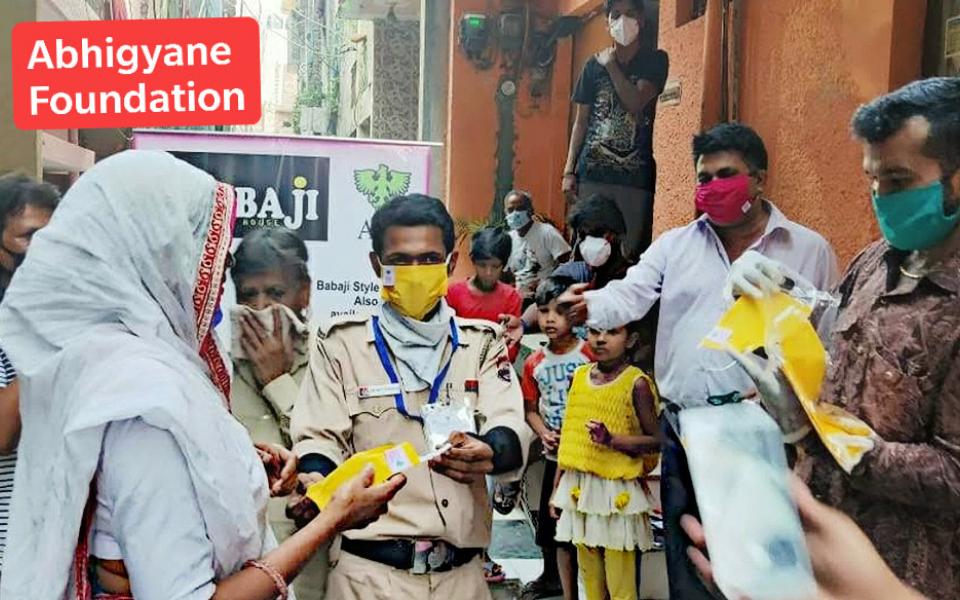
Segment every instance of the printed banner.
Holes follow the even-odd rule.
[[[380,305],[380,287],[370,265],[369,254],[372,249],[368,223],[374,211],[394,196],[407,193],[429,193],[429,164],[433,144],[379,142],[326,138],[155,131],[135,131],[134,147],[141,149],[164,150],[208,172],[216,178],[235,187],[237,192],[237,245],[244,234],[259,227],[286,227],[297,232],[307,245],[312,283],[311,315],[315,321],[344,314],[368,312]],[[225,316],[235,301],[233,283],[228,280],[222,305]],[[229,318],[218,327],[222,340],[230,340]]]
[[[257,21],[249,17],[234,18],[29,22],[17,23],[12,32],[13,117],[19,129],[55,129],[242,124],[256,123],[261,117],[260,56],[260,35]]]

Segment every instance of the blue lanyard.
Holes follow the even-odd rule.
[[[372,317],[372,326],[377,353],[392,385],[400,385],[401,383],[391,361],[386,342],[379,324],[379,317]],[[441,385],[446,378],[454,355],[459,346],[459,335],[454,318],[450,318],[450,326],[452,346],[450,356],[446,363],[439,372],[431,388],[428,403],[433,404],[437,401]],[[423,421],[418,415],[410,415],[406,409],[402,389],[395,394],[395,404],[398,411],[404,416],[419,421]]]

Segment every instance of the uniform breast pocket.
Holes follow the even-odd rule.
[[[863,389],[862,406],[867,421],[880,436],[890,441],[903,442],[917,441],[923,438],[930,412],[929,400],[924,396],[917,378],[904,372],[896,362],[875,349],[871,349],[867,358]]]
[[[387,413],[392,410],[396,410],[396,401],[394,395],[377,395],[373,396],[361,389],[357,389],[347,393],[347,402],[351,417],[355,420],[362,418],[381,418]]]

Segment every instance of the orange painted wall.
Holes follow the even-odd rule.
[[[575,36],[572,69],[572,78],[575,83],[584,65],[590,57],[611,44],[611,39],[607,27],[607,22],[605,14],[601,11],[592,18],[585,22]]]
[[[558,10],[559,14],[582,16],[602,6],[604,0],[557,0]]]
[[[460,17],[467,12],[497,12],[501,3],[484,0],[453,0],[451,50],[447,163],[447,200],[452,213],[457,217],[473,219],[484,218],[489,212],[495,191],[497,132],[498,126],[496,96],[502,73],[499,62],[488,70],[479,70],[465,58],[458,45],[456,32]],[[515,139],[514,186],[530,191],[535,200],[537,210],[561,222],[563,218],[564,202],[559,185],[566,156],[567,128],[570,107],[569,96],[572,85],[570,79],[571,39],[559,42],[548,94],[540,98],[531,97],[529,74],[525,72],[520,81],[515,112]],[[555,1],[540,0],[530,3],[535,11],[543,15],[555,15]]]
[[[742,121],[754,126],[766,140],[771,160],[770,181],[767,193],[790,217],[821,232],[833,244],[842,265],[846,263],[861,249],[879,236],[861,166],[861,146],[851,139],[849,124],[853,112],[861,104],[920,75],[923,16],[925,12],[924,0],[809,0],[799,3],[785,0],[745,1],[741,90]],[[770,23],[783,23],[783,27],[770,27]]]
[[[487,0],[456,0],[452,3],[451,30],[451,50],[448,107],[446,199],[452,214],[458,218],[475,219],[484,217],[489,213],[490,203],[494,194],[496,162],[495,158],[497,113],[495,95],[500,74],[498,69],[476,70],[459,49],[457,35],[460,18],[465,12],[484,12],[488,4]]]
[[[689,222],[694,214],[693,202],[695,182],[690,143],[693,135],[700,130],[703,95],[703,53],[706,18],[695,19],[677,28],[677,0],[661,0],[659,46],[669,54],[670,68],[667,82],[678,81],[681,87],[681,98],[679,104],[668,106],[661,104],[658,108],[654,137],[654,151],[658,166],[658,177],[654,216],[654,235],[658,235],[667,229]]]
[[[570,67],[573,43],[569,38],[558,44],[556,61],[552,77],[550,95],[536,99],[530,98],[528,92],[527,79],[522,86],[516,112],[516,158],[514,162],[514,176],[515,186],[530,191],[534,198],[537,210],[548,216],[558,224],[562,224],[565,218],[566,200],[561,191],[561,181],[566,160],[568,139],[566,126],[569,120],[570,108],[569,96],[573,85],[570,76]]]

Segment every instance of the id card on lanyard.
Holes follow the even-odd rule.
[[[403,390],[397,373],[392,364],[385,339],[381,330],[378,317],[372,317],[372,324],[375,346],[382,365],[392,385],[397,386],[397,392],[394,397],[397,410],[404,416],[423,423],[421,415],[413,415],[409,413],[405,405]],[[450,321],[451,343],[452,347],[450,355],[446,363],[440,370],[431,387],[428,404],[432,405],[437,402],[441,387],[449,371],[453,357],[459,346],[459,333],[453,317]]]

